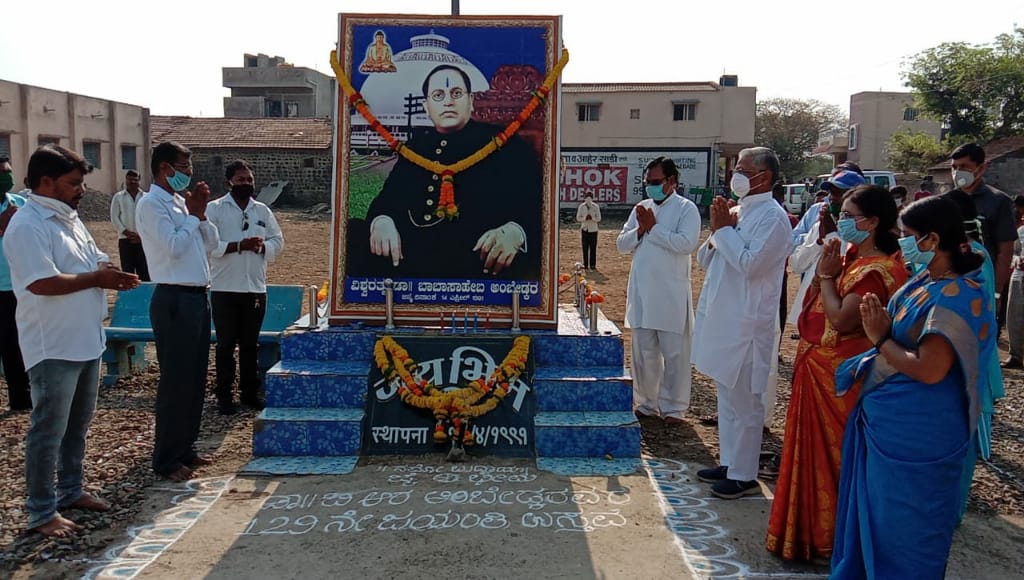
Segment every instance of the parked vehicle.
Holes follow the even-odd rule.
[[[891,189],[897,185],[896,176],[894,172],[881,170],[864,170],[864,177],[867,183],[883,187],[887,189]],[[813,190],[819,189],[821,184],[829,178],[831,174],[824,174],[816,177],[814,183]]]
[[[785,190],[784,199],[784,205],[787,211],[796,215],[801,215],[806,209],[805,195],[807,191],[806,184],[801,183],[799,184],[788,184],[784,186]]]

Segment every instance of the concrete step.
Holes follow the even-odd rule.
[[[567,412],[572,411],[631,411],[633,400],[632,380],[627,369],[620,367],[538,367],[535,372],[533,384],[539,411]]]
[[[622,367],[624,363],[624,348],[621,336],[544,334],[539,334],[533,337],[533,347],[537,366],[574,367]]]
[[[364,362],[368,365],[373,361],[373,347],[377,337],[376,332],[371,330],[356,330],[345,328],[326,327],[318,330],[295,331],[286,333],[281,340],[282,359],[289,360]]]
[[[536,452],[538,457],[584,457],[617,459],[634,458],[640,457],[640,446],[641,434],[640,425],[631,411],[617,412],[538,412],[534,419]]]
[[[253,421],[253,454],[258,457],[277,456],[358,456],[361,444],[361,429],[364,413],[362,409],[284,408],[266,408]]]
[[[285,359],[273,366],[265,375],[266,397],[267,406],[274,408],[325,408],[329,409],[348,408],[363,408],[368,387],[368,378],[371,362],[329,361]]]

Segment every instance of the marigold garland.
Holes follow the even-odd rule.
[[[449,221],[458,217],[459,213],[454,194],[454,176],[478,163],[503,146],[520,128],[529,118],[535,110],[547,97],[568,61],[569,55],[568,50],[563,48],[560,59],[548,74],[539,88],[532,92],[532,97],[512,122],[481,149],[453,164],[447,165],[426,158],[407,147],[390,133],[373,114],[362,95],[355,89],[338,60],[336,49],[330,52],[330,62],[340,86],[347,96],[349,102],[366,120],[374,131],[378,133],[392,149],[409,161],[426,170],[441,176],[442,180],[436,215]]]
[[[479,378],[471,382],[465,387],[446,392],[424,379],[416,380],[412,374],[418,365],[392,336],[384,336],[374,345],[374,360],[387,382],[400,378],[399,396],[404,403],[417,408],[432,411],[436,423],[433,437],[436,443],[445,443],[451,435],[453,440],[462,432],[464,445],[471,445],[475,443],[471,428],[471,421],[494,410],[507,395],[511,386],[525,369],[529,350],[529,336],[517,336],[508,354],[486,380]]]

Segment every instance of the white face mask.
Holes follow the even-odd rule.
[[[972,172],[964,170],[952,170],[952,179],[957,188],[963,188],[969,186],[976,180],[975,176]]]
[[[737,197],[742,198],[748,194],[750,190],[750,179],[743,174],[734,172],[731,178],[730,185],[731,190]]]

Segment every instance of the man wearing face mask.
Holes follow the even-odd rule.
[[[226,165],[225,175],[231,190],[228,194],[210,203],[207,209],[207,218],[217,229],[221,241],[211,255],[211,301],[213,320],[217,336],[216,351],[216,392],[220,414],[228,415],[236,413],[232,391],[235,375],[234,352],[237,344],[239,355],[239,392],[242,405],[257,410],[263,410],[264,399],[261,393],[257,361],[259,335],[266,309],[266,266],[275,260],[284,247],[282,231],[268,206],[254,199],[254,175],[250,165],[241,159]]]
[[[184,481],[194,476],[194,469],[210,463],[210,459],[198,453],[195,446],[199,433],[205,394],[210,342],[210,308],[207,293],[210,281],[210,271],[207,253],[216,250],[220,240],[216,227],[207,220],[206,212],[211,190],[205,182],[198,182],[192,192],[188,191],[192,173],[191,151],[176,142],[163,142],[152,150],[151,168],[154,179],[149,192],[137,205],[136,223],[148,262],[151,279],[157,283],[150,303],[150,314],[160,371],[155,410],[156,430],[152,465],[155,472],[174,481]]]
[[[720,443],[720,466],[698,471],[698,479],[712,484],[711,493],[724,499],[733,499],[760,492],[757,476],[765,408],[763,397],[768,390],[771,365],[776,358],[775,327],[777,322],[784,264],[792,246],[790,224],[785,212],[771,197],[772,186],[779,178],[779,160],[770,148],[757,147],[741,150],[731,183],[733,193],[740,198],[738,207],[731,208],[724,198],[716,199],[711,209],[711,235],[698,251],[698,263],[707,272],[698,304],[695,328],[693,360],[697,369],[715,380],[718,393],[718,419]]]
[[[12,286],[10,269],[3,245],[4,235],[12,217],[27,202],[23,196],[10,192],[14,184],[12,167],[9,158],[0,157],[0,234],[0,360],[2,360],[4,376],[8,390],[8,403],[11,411],[24,411],[32,408],[29,377],[26,371],[18,339],[18,331],[16,321],[17,300]]]
[[[690,285],[691,255],[699,243],[701,217],[696,205],[677,194],[678,169],[671,158],[660,157],[647,164],[645,177],[647,198],[635,205],[617,240],[617,249],[624,254],[633,254],[627,290],[625,325],[632,330],[631,348],[635,411],[639,417],[660,417],[670,424],[681,424],[690,401],[691,381],[692,292]]]
[[[956,148],[950,156],[954,187],[961,189],[971,195],[982,224],[983,242],[993,261],[995,268],[996,298],[999,305],[997,309],[1000,331],[1005,321],[1005,313],[1001,297],[1007,289],[1011,272],[1014,242],[1018,239],[1012,199],[1005,193],[986,184],[982,178],[987,167],[984,148],[974,143],[968,143]]]
[[[796,324],[802,310],[804,299],[812,281],[812,275],[822,255],[823,245],[827,240],[838,236],[836,220],[842,205],[843,198],[847,192],[860,185],[866,183],[863,177],[853,169],[840,169],[820,186],[828,194],[821,203],[817,221],[816,227],[801,237],[798,244],[791,254],[789,265],[791,271],[802,276],[800,286],[789,319],[789,323]]]

